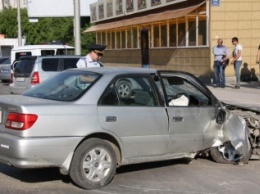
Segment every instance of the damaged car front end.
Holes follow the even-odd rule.
[[[229,112],[233,113],[233,114],[237,115],[245,121],[246,129],[246,130],[251,147],[251,155],[250,159],[255,159],[259,160],[260,158],[260,111],[247,107],[242,107],[244,106],[225,104],[227,105],[225,105]]]
[[[241,163],[246,164],[251,156],[252,149],[249,132],[247,128],[246,121],[240,116],[229,110],[224,110],[228,114],[223,116],[224,109],[221,113],[217,115],[217,123],[222,124],[218,132],[217,138],[215,138],[212,147],[209,152],[211,157],[215,162],[222,163]]]

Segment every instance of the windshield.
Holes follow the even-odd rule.
[[[57,75],[47,80],[25,92],[23,95],[28,96],[47,99],[59,101],[73,101],[79,98],[97,81],[100,76],[100,74],[84,71],[66,71],[64,72],[58,73]]]

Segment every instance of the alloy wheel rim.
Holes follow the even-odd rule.
[[[91,181],[96,182],[98,182],[104,179],[109,173],[112,167],[112,159],[109,153],[105,149],[101,148],[94,148],[88,152],[84,158],[83,163],[83,170],[86,178]]]

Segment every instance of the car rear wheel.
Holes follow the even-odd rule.
[[[105,186],[113,179],[116,169],[116,157],[115,152],[112,146],[107,142],[103,140],[95,138],[90,138],[92,139],[87,140],[80,145],[76,150],[73,158],[70,170],[70,176],[74,183],[83,188],[88,189],[96,189]]]

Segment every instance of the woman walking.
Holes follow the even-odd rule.
[[[235,65],[234,66],[234,68],[236,79],[236,84],[235,89],[239,89],[240,87],[240,69],[242,62],[242,49],[243,51],[242,45],[238,43],[238,39],[237,37],[233,37],[232,39],[232,43],[234,46],[234,48],[232,54],[232,58],[233,58],[231,62],[231,64]]]

